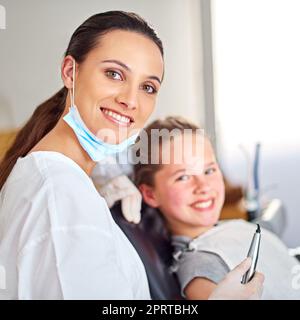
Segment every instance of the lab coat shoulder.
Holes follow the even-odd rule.
[[[111,225],[111,220],[110,213],[104,200],[98,193],[89,177],[71,160],[62,155],[43,153],[34,153],[18,163],[6,188],[4,197],[6,198],[3,205],[5,211],[7,211],[6,218],[15,226],[18,224],[22,226],[18,232],[20,235],[19,246],[19,251],[22,251],[24,246],[34,243],[48,233],[60,229],[77,228],[85,226],[103,229],[103,225]]]

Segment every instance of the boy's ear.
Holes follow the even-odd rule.
[[[144,202],[150,206],[154,208],[157,208],[159,205],[157,200],[156,197],[153,187],[149,186],[145,184],[141,184],[139,187],[139,189],[143,197]]]

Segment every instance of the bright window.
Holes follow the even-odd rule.
[[[224,171],[232,181],[246,184],[246,160],[238,146],[242,144],[252,152],[255,142],[261,142],[262,146],[261,163],[261,180],[262,188],[269,188],[268,197],[279,197],[284,201],[288,214],[288,225],[283,239],[291,246],[300,245],[300,237],[299,233],[300,223],[299,207],[300,167],[300,33],[300,0],[213,0],[212,5],[212,16],[214,63],[214,84],[216,115],[217,121],[216,126],[220,156]]]

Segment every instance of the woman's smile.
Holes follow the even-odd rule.
[[[111,109],[100,107],[101,112],[102,112],[104,117],[111,122],[117,125],[118,126],[127,127],[131,126],[134,122],[134,119],[130,116],[123,114]]]

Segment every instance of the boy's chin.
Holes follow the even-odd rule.
[[[218,222],[219,219],[214,217],[215,218],[207,219],[207,220],[202,222],[202,226],[205,227],[209,228],[215,226]]]

